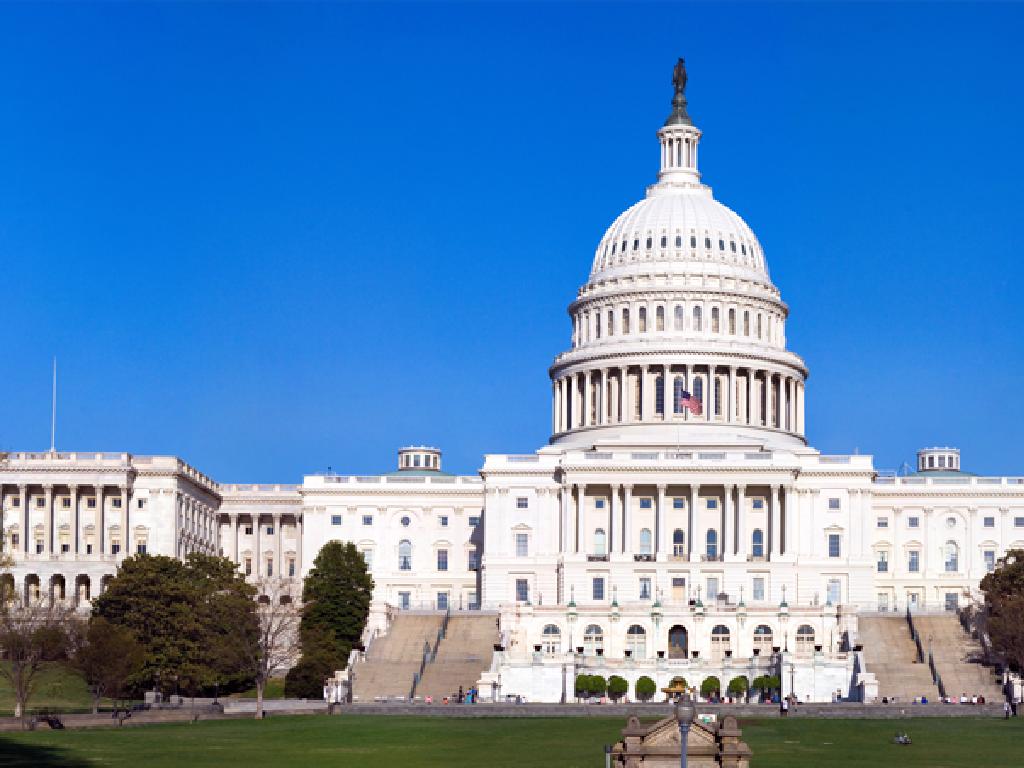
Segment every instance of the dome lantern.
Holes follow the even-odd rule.
[[[701,133],[693,124],[686,110],[687,102],[685,96],[687,77],[684,59],[680,58],[674,69],[673,82],[675,93],[673,99],[673,110],[658,133],[661,150],[661,162],[658,176],[659,184],[648,191],[649,196],[662,184],[700,186],[700,176],[697,166],[697,148]]]

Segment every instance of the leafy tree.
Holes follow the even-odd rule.
[[[982,579],[981,588],[985,595],[985,606],[984,627],[995,651],[1003,656],[1012,667],[1018,670],[1024,669],[1024,549],[1009,550],[998,563],[996,568]]]
[[[0,665],[0,677],[7,681],[13,691],[15,700],[15,717],[21,718],[23,728],[28,703],[33,692],[39,673],[46,663],[66,659],[69,640],[69,632],[73,627],[69,610],[58,603],[45,598],[24,604],[17,602],[5,588],[0,596],[0,654],[4,663]]]
[[[657,690],[654,680],[647,676],[642,676],[635,682],[635,692],[637,699],[644,701],[648,701],[653,697]]]
[[[745,694],[749,687],[749,683],[747,677],[741,675],[731,679],[727,687],[727,691],[730,695],[737,696],[741,696]]]
[[[589,681],[589,687],[588,689],[591,696],[604,696],[607,690],[607,681],[602,675],[591,675]]]
[[[100,699],[104,697],[117,697],[125,695],[129,681],[142,669],[145,659],[143,648],[127,628],[115,625],[100,617],[94,617],[89,621],[72,657],[73,666],[79,670],[86,682],[93,697],[93,715],[98,712]]]
[[[590,675],[580,674],[576,676],[575,685],[575,694],[577,698],[585,698],[589,696]]]
[[[321,698],[324,681],[344,664],[344,660],[339,659],[336,652],[333,635],[315,630],[309,630],[302,639],[302,654],[299,662],[288,671],[285,680],[285,696],[289,698]]]
[[[700,688],[701,695],[705,697],[709,697],[720,692],[721,688],[720,680],[715,676],[709,676],[702,681]]]
[[[620,676],[613,675],[609,677],[607,686],[608,694],[613,700],[617,701],[623,697],[628,691],[628,682]]]
[[[248,687],[252,681],[239,648],[239,636],[252,631],[256,620],[254,590],[228,559],[193,553],[184,561],[164,556],[138,555],[125,559],[104,593],[94,601],[93,616],[130,630],[144,650],[145,661],[140,671],[128,681],[137,687],[159,686],[166,691],[177,685],[192,693],[218,685],[231,690]]]
[[[779,676],[774,674],[772,675],[766,676],[767,687],[769,691],[776,691],[781,689],[781,680]]]

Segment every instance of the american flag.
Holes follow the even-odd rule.
[[[700,400],[693,396],[686,390],[681,391],[679,400],[682,407],[689,410],[693,415],[700,415],[701,411],[701,405]]]

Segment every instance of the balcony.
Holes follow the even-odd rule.
[[[609,554],[587,554],[587,562],[609,562]]]

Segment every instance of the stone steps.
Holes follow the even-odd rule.
[[[355,665],[353,695],[359,701],[370,702],[382,697],[393,698],[410,696],[414,674],[419,671],[425,644],[433,645],[444,616],[440,613],[427,615],[399,613],[390,624],[387,634],[375,639],[368,650],[365,661]]]
[[[965,632],[954,614],[940,616],[916,616],[914,622],[926,652],[930,649],[938,672],[942,679],[947,695],[952,696],[984,696],[987,701],[1003,701],[1001,687],[992,670],[974,661],[981,656],[980,646]]]
[[[477,616],[453,616],[450,620],[446,636],[439,645],[435,660],[428,665],[416,690],[416,695],[425,699],[428,695],[438,702],[446,696],[456,696],[460,687],[465,691],[476,685],[483,671],[490,669],[493,653],[493,646],[499,640],[495,615],[486,614]]]
[[[916,645],[913,641],[905,617],[860,617],[859,622],[858,640],[863,646],[867,670],[875,675],[878,685],[878,699],[897,697],[900,701],[909,702],[920,696],[937,699],[938,691],[931,678],[931,673],[926,664],[918,663]]]

